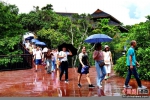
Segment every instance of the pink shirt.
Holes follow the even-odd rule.
[[[104,60],[104,57],[102,49],[101,51],[96,51],[96,49],[93,53],[93,59],[97,61]]]

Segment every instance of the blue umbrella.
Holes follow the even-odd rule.
[[[42,46],[46,46],[47,45],[43,42],[37,42],[34,44]]]
[[[112,38],[107,35],[103,34],[95,34],[93,35],[92,35],[87,38],[86,38],[85,42],[90,43],[97,43],[104,42],[108,42],[112,41]]]
[[[31,41],[32,43],[35,42],[40,42],[40,41],[36,39],[32,39]]]

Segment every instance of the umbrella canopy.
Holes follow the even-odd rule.
[[[47,45],[43,42],[37,42],[34,44],[42,46],[46,46]]]
[[[103,34],[95,34],[93,35],[92,35],[87,38],[86,38],[85,42],[90,43],[97,43],[104,42],[108,42],[112,41],[112,38],[107,35]]]
[[[37,43],[35,42],[40,42],[40,41],[36,39],[32,39],[31,41],[32,43],[34,42]]]
[[[26,38],[24,39],[26,40],[31,40],[35,37],[30,36]]]
[[[77,49],[71,44],[64,43],[58,46],[58,51],[62,51],[62,48],[65,47],[66,47],[67,51],[68,51],[68,49],[72,52],[72,56],[77,55]]]

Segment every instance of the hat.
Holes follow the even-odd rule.
[[[47,52],[48,50],[48,48],[44,48],[42,52]]]
[[[109,49],[109,47],[110,46],[106,45],[104,46],[105,50],[108,46]]]

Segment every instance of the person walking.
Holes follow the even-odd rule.
[[[53,53],[51,60],[53,61],[51,62],[52,66],[51,71],[54,72],[55,72],[55,61],[56,61],[54,53],[55,53],[54,49],[52,49],[52,55]]]
[[[111,69],[111,68],[113,64],[112,59],[112,55],[110,49],[108,45],[105,45],[104,48],[104,53],[103,51],[104,56],[104,60],[105,64],[106,74],[105,79],[108,79],[110,77]]]
[[[72,55],[72,53],[69,49],[69,52],[66,51],[66,47],[64,47],[63,46],[62,51],[59,52],[59,54],[58,58],[60,58],[61,65],[60,63],[61,71],[59,79],[60,77],[60,82],[62,77],[62,76],[65,70],[65,83],[68,83],[68,60],[67,56],[70,55]]]
[[[142,85],[141,82],[141,81],[137,72],[136,66],[139,66],[139,64],[136,59],[135,48],[137,44],[138,43],[134,40],[132,40],[130,44],[132,46],[128,49],[127,53],[127,57],[126,61],[128,69],[128,71],[124,86],[122,87],[127,88],[131,88],[133,87],[129,85],[129,82],[131,78],[132,73],[133,74],[135,78],[138,85],[138,89],[146,89],[147,87]]]
[[[87,66],[90,67],[89,61],[88,60],[88,56],[86,52],[86,48],[84,47],[83,46],[82,51],[79,55],[79,61],[80,63],[78,69],[78,87],[81,88],[82,87],[80,83],[81,78],[82,74],[81,72],[82,68]],[[84,74],[86,74],[86,78],[89,84],[89,88],[91,88],[96,87],[92,85],[90,79],[89,74],[89,70]]]
[[[37,48],[33,55],[34,55],[33,62],[35,59],[36,68],[35,72],[37,72],[37,68],[41,63],[42,55],[42,51],[41,51],[39,46],[37,46]]]
[[[104,57],[102,49],[102,47],[101,43],[97,43],[95,46],[95,49],[93,53],[93,58],[95,61],[95,65],[97,73],[97,86],[100,88],[103,86],[101,85],[104,78],[105,78],[106,72],[104,65],[104,64],[100,66],[100,64],[104,63]]]
[[[52,55],[53,55],[50,49],[48,49],[47,53],[45,57],[46,57],[46,60],[47,72],[49,75],[51,73],[51,69],[52,65],[50,64],[52,64],[52,60],[50,59],[52,59]]]

